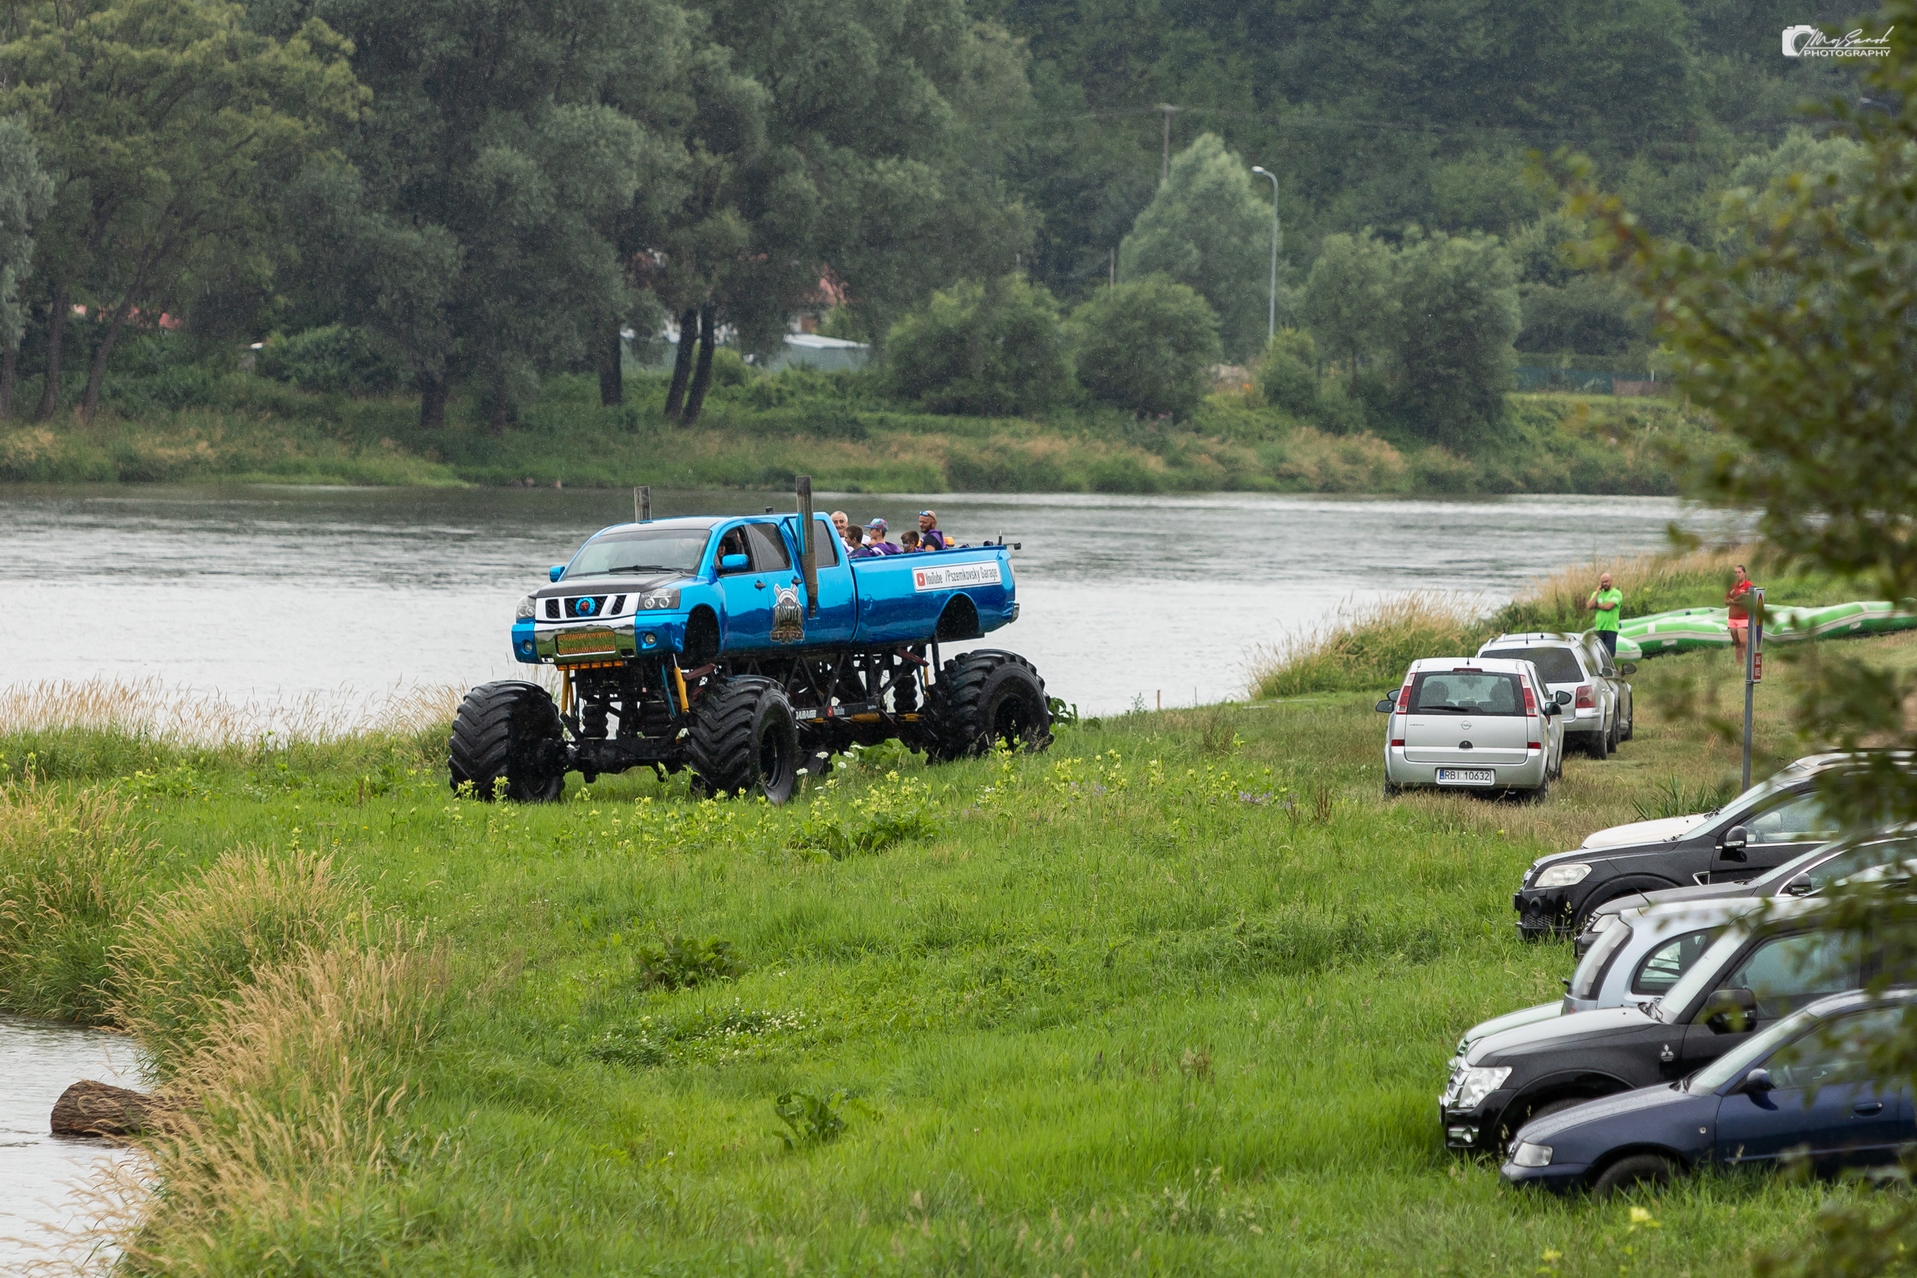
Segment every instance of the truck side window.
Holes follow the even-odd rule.
[[[1633,977],[1630,988],[1633,994],[1660,995],[1666,993],[1683,973],[1710,945],[1717,934],[1718,929],[1705,929],[1674,938],[1656,947],[1642,961]]]
[[[1750,988],[1757,1000],[1757,1016],[1766,1020],[1782,1016],[1819,997],[1856,988],[1860,983],[1859,965],[1840,935],[1826,931],[1772,939],[1756,948],[1723,983],[1722,989]]]
[[[835,529],[828,520],[820,519],[815,522],[814,539],[816,562],[820,568],[837,566],[840,562],[839,546],[840,538]]]
[[[791,563],[785,540],[776,526],[762,523],[745,524],[752,570],[760,572],[790,569]]]

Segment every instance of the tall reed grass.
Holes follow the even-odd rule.
[[[1394,687],[1412,659],[1474,653],[1484,641],[1502,633],[1529,631],[1579,632],[1590,628],[1592,614],[1583,606],[1606,571],[1624,594],[1623,616],[1627,618],[1687,607],[1722,606],[1734,564],[1747,564],[1773,604],[1831,603],[1857,597],[1858,585],[1831,576],[1779,569],[1761,548],[1750,544],[1602,560],[1568,566],[1528,584],[1511,602],[1484,616],[1464,602],[1412,594],[1344,611],[1328,626],[1255,656],[1251,686],[1255,697]]]
[[[19,1013],[95,1023],[105,1020],[110,999],[110,948],[138,901],[154,847],[134,816],[131,800],[113,790],[88,787],[72,793],[30,779],[0,786],[0,1007]]]
[[[368,694],[347,691],[235,699],[207,690],[168,684],[156,677],[132,681],[97,676],[86,680],[28,681],[0,687],[0,737],[38,733],[110,733],[137,740],[150,739],[178,745],[229,746],[267,742],[327,742],[369,732],[403,734],[450,721],[465,690],[451,685],[414,684]]]
[[[1375,690],[1382,696],[1396,686],[1410,662],[1421,657],[1470,654],[1491,632],[1467,601],[1427,594],[1399,596],[1364,605],[1344,607],[1331,623],[1254,657],[1252,689],[1255,696],[1272,697],[1317,692]]]

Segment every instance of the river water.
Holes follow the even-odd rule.
[[[101,1140],[55,1138],[49,1134],[51,1109],[59,1096],[72,1082],[87,1079],[133,1088],[143,1087],[139,1058],[133,1045],[126,1037],[57,1024],[0,1017],[0,1273],[19,1273],[33,1257],[46,1258],[49,1246],[58,1244],[60,1231],[78,1231],[89,1223],[72,1191],[105,1161],[132,1157],[123,1149]]]
[[[506,641],[514,605],[596,528],[632,517],[630,492],[598,490],[415,490],[270,487],[0,488],[0,685],[56,679],[158,680],[239,701],[310,700],[353,707],[372,695],[416,684],[466,686],[517,672]],[[821,495],[822,509],[843,508],[861,522],[883,515],[898,531],[929,505],[958,539],[1013,541],[1022,619],[986,640],[1032,658],[1055,694],[1091,713],[1242,697],[1256,652],[1330,620],[1342,609],[1412,590],[1462,596],[1491,607],[1557,567],[1661,549],[1672,522],[1712,536],[1732,532],[1728,518],[1661,498],[1533,497],[1452,501],[1236,494],[1168,495]],[[788,493],[657,491],[656,515],[791,509]]]

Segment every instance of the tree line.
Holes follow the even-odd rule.
[[[1279,317],[1345,373],[1344,397],[1362,399],[1443,432],[1473,429],[1466,365],[1497,376],[1516,293],[1517,341],[1527,349],[1616,353],[1646,346],[1649,329],[1612,278],[1567,264],[1548,195],[1526,176],[1527,153],[1563,140],[1579,145],[1660,231],[1704,243],[1740,166],[1778,151],[1790,103],[1842,80],[1828,68],[1779,66],[1765,13],[1729,15],[1716,0],[1641,0],[1560,22],[1552,5],[1471,0],[1429,14],[1374,0],[1335,13],[1285,0],[1250,8],[1207,0],[1064,6],[1029,0],[827,0],[803,6],[751,0],[246,0],[45,0],[0,13],[0,412],[49,419],[72,401],[90,419],[126,333],[164,323],[230,346],[272,332],[338,331],[351,351],[374,349],[418,396],[421,427],[439,429],[456,384],[502,429],[553,371],[596,372],[607,404],[624,397],[620,330],[654,333],[670,318],[682,333],[664,405],[669,418],[698,418],[722,333],[747,352],[774,350],[792,314],[838,298],[831,331],[880,343],[940,330],[934,320],[1020,295],[997,281],[1019,273],[1056,312],[1064,380],[1141,412],[1181,412],[1193,379],[1119,389],[1132,356],[1099,355],[1093,321],[1189,357],[1214,350],[1186,296],[1144,284],[1158,276],[1202,297],[1215,322],[1217,358],[1251,362],[1265,346],[1270,237],[1281,231]],[[1406,322],[1463,271],[1479,300],[1452,296],[1490,353],[1411,349],[1431,328]],[[983,358],[943,349],[896,385],[910,399],[976,401],[929,387]],[[1121,296],[1184,329],[1175,340],[1141,314],[1112,311]],[[1253,161],[1278,175],[1275,204]]]

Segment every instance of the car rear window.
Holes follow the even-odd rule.
[[[1545,683],[1580,683],[1585,677],[1573,651],[1568,648],[1555,646],[1498,648],[1485,651],[1480,656],[1491,658],[1533,661]]]
[[[1523,695],[1518,675],[1467,671],[1434,671],[1418,674],[1414,684],[1411,705],[1411,713],[1450,714],[1471,714],[1483,716],[1514,716],[1523,714]]]

